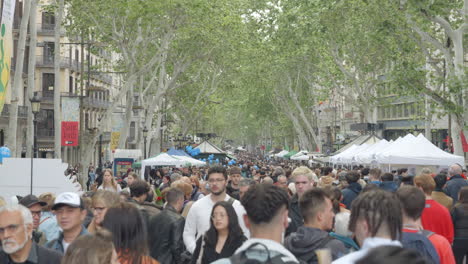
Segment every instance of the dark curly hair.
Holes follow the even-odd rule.
[[[376,235],[381,227],[387,227],[392,240],[400,239],[402,227],[402,211],[400,202],[394,194],[380,189],[376,189],[360,194],[352,203],[350,220],[348,229],[352,232],[356,232],[357,221],[360,219],[364,219],[368,224],[370,233],[372,237]]]
[[[225,167],[219,165],[215,165],[215,166],[210,167],[207,173],[207,180],[209,180],[210,175],[216,173],[222,173],[224,177],[226,181],[228,177],[227,171]]]
[[[226,210],[229,223],[228,224],[228,236],[226,242],[228,245],[230,241],[236,241],[237,239],[241,239],[244,235],[242,230],[239,224],[237,215],[234,208],[231,203],[224,201],[220,201],[215,204],[211,212],[210,223],[210,227],[204,236],[206,245],[212,246],[213,248],[217,246],[216,245],[218,238],[218,232],[215,227],[213,221],[212,216],[213,218],[214,211],[218,206],[222,206]]]
[[[246,211],[250,221],[255,224],[265,223],[269,223],[277,214],[280,209],[284,206],[289,209],[289,198],[287,193],[284,189],[274,185],[268,184],[258,184],[250,187],[241,200],[241,202],[244,207]]]

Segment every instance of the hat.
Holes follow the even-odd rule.
[[[34,195],[27,195],[19,200],[19,204],[20,204],[28,208],[36,204],[38,204],[42,206],[46,206],[48,204],[45,202],[41,201]]]
[[[75,193],[71,192],[64,192],[57,196],[55,200],[53,207],[52,205],[52,210],[57,210],[60,206],[65,205],[72,207],[79,208],[84,208],[83,205],[82,201],[79,195]]]

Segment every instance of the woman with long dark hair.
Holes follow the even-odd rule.
[[[247,239],[244,235],[242,230],[239,225],[236,213],[231,203],[224,201],[222,201],[215,204],[211,213],[210,228],[205,234],[198,239],[194,253],[192,257],[192,264],[208,264],[222,258],[226,258],[232,256],[234,253]]]
[[[125,203],[119,208],[111,208],[108,210],[102,223],[102,227],[108,230],[112,233],[113,242],[118,255],[119,261],[122,264],[160,264],[149,256],[147,242],[147,233],[145,224],[139,210],[133,205],[129,203]]]
[[[455,230],[455,234],[454,241],[452,246],[454,255],[457,263],[462,263],[465,256],[468,260],[468,186],[460,188],[459,196],[459,200],[452,209],[451,213],[453,224]]]

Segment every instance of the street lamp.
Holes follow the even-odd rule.
[[[147,157],[146,144],[146,143],[148,132],[148,130],[146,126],[145,126],[143,130],[144,146],[144,159],[148,158]]]
[[[33,142],[31,158],[31,169],[30,190],[30,194],[33,194],[33,161],[36,155],[37,147],[37,114],[38,114],[40,110],[40,106],[41,102],[37,92],[35,92],[33,98],[30,99],[32,113],[33,115]]]
[[[98,167],[102,169],[102,131],[99,136],[99,152],[98,163]],[[101,118],[101,117],[98,118],[99,125],[102,125],[100,124]]]

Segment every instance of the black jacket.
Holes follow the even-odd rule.
[[[204,246],[203,255],[201,261],[202,264],[208,264],[222,258],[228,258],[232,256],[235,252],[247,239],[243,234],[241,237],[237,236],[237,239],[233,239],[230,237],[228,237],[220,253],[217,253],[215,249],[216,245],[207,245],[205,242]],[[199,257],[203,235],[196,241],[196,247],[193,254],[191,264],[196,264]]]
[[[292,233],[297,231],[298,228],[303,225],[303,218],[301,213],[300,212],[299,203],[297,194],[296,194],[291,198],[290,205],[288,215],[291,220],[286,230],[286,234],[285,235],[287,236]]]
[[[226,190],[227,194],[235,199],[240,200],[240,193],[239,189],[237,189],[233,188],[231,182],[229,182],[226,188]]]
[[[61,264],[62,254],[54,250],[48,249],[44,247],[40,246],[33,241],[31,248],[28,258],[26,263],[49,264]],[[14,263],[9,259],[9,255],[4,252],[0,246],[0,264],[7,264]]]
[[[155,216],[151,217],[149,221],[148,236],[150,255],[162,264],[175,264],[182,263],[181,256],[182,252],[185,250],[183,240],[183,233],[185,220],[169,203],[162,212]]]
[[[451,215],[454,227],[454,233],[455,239],[459,238],[468,239],[468,204],[461,204],[459,203],[453,207],[451,211]]]
[[[297,229],[297,232],[293,233],[285,239],[284,246],[299,260],[303,261],[309,264],[318,262],[316,257],[315,250],[325,248],[330,249],[333,261],[334,260],[346,254],[346,248],[342,242],[330,236],[329,236],[328,232],[315,228],[302,226]]]

